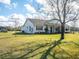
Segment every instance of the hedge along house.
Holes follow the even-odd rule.
[[[24,24],[21,28],[21,31],[24,33],[60,33],[61,31],[61,26],[58,20],[54,19],[50,20],[46,20],[34,19],[27,18]],[[70,27],[69,26],[65,26],[65,32],[70,32]]]

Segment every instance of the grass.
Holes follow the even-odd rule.
[[[19,34],[21,35],[17,34],[15,36],[14,32],[7,32],[5,33],[1,32],[0,35],[0,59],[15,59],[21,56],[22,56],[24,57],[20,59],[26,58],[29,59],[39,59],[42,53],[44,53],[46,49],[47,50],[50,46],[47,44],[54,42],[54,41],[59,39],[60,38],[60,34],[46,34],[48,35],[44,34],[31,34],[33,35],[27,34],[29,35],[23,34]],[[68,33],[69,34],[65,34],[65,40],[63,40],[62,44],[61,44],[55,48],[53,48],[55,49],[51,51],[51,53],[52,55],[55,51],[55,57],[61,59],[79,59],[79,33],[74,34]],[[49,54],[48,59],[52,59],[52,56],[50,55]]]

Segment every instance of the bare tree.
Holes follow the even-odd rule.
[[[61,25],[61,36],[59,40],[54,42],[54,44],[46,50],[47,51],[43,54],[42,55],[40,59],[47,59],[47,57],[50,53],[52,49],[53,49],[60,44],[61,44],[61,42],[64,38],[65,29],[66,23],[77,20],[78,18],[78,10],[79,8],[77,4],[78,2],[78,0],[46,0],[48,4],[51,8],[51,9],[47,14],[52,16],[52,17],[57,19],[60,23]],[[45,12],[45,11],[44,10],[44,12]]]
[[[60,40],[63,40],[64,38],[65,28],[65,24],[71,21],[77,20],[75,19],[78,18],[78,9],[79,9],[77,5],[78,1],[79,0],[47,0],[48,5],[50,6],[52,10],[51,13],[52,17],[57,18],[55,19],[59,19],[58,20],[61,24],[61,36]],[[54,10],[54,11],[53,12],[53,10]]]

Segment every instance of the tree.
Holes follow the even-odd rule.
[[[61,36],[60,40],[52,42],[53,43],[49,44],[49,48],[47,50],[47,47],[45,51],[43,51],[43,53],[40,58],[41,59],[47,59],[47,56],[50,55],[50,50],[51,52],[53,48],[54,49],[57,45],[58,47],[60,43],[61,45],[61,41],[64,39],[64,34],[65,30],[64,32],[66,23],[71,22],[69,21],[73,21],[77,19],[78,19],[78,9],[79,9],[77,5],[78,1],[77,3],[77,0],[46,0],[51,10],[48,9],[48,12],[45,12],[44,10],[41,12],[47,13],[45,14],[50,15],[54,18],[55,18],[60,22],[61,26]],[[32,53],[40,48],[41,48],[41,46],[37,46],[39,47],[34,50],[31,50],[31,51],[19,57],[18,59],[21,59],[25,56],[31,53]],[[53,55],[51,56],[55,57],[54,55],[55,55],[55,52],[52,53]],[[30,57],[36,56],[34,55]],[[45,46],[47,46],[46,44]],[[44,47],[43,45],[42,47]],[[58,58],[54,58],[56,59]],[[76,7],[78,8],[75,8]],[[38,12],[39,12],[39,11],[38,10]],[[47,31],[47,30],[46,29],[46,31]],[[47,44],[48,44],[48,43],[47,42]],[[37,54],[36,53],[36,55],[37,55]],[[27,57],[27,59],[28,59],[28,58]]]
[[[50,53],[50,51],[60,44],[61,44],[61,42],[64,38],[65,29],[66,23],[77,20],[78,18],[78,12],[79,8],[77,4],[78,2],[78,0],[46,0],[50,8],[51,8],[49,12],[48,10],[48,14],[46,11],[47,15],[51,15],[54,19],[55,18],[60,22],[61,26],[61,38],[57,41],[54,42],[51,47],[48,48],[44,54],[43,53],[40,59],[47,59],[47,57]],[[44,12],[45,12],[45,11],[44,10]]]
[[[78,17],[78,12],[79,8],[77,4],[78,4],[78,1],[76,0],[46,0],[51,9],[48,13],[48,15],[50,15],[54,18],[58,19],[59,23],[60,21],[61,27],[61,36],[60,40],[63,40],[64,39],[65,27],[66,23],[68,23],[68,22],[76,20]]]

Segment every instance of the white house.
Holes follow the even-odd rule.
[[[7,32],[8,30],[6,29],[8,28],[4,26],[0,26],[0,32]]]
[[[25,22],[23,26],[21,27],[21,31],[25,33],[60,33],[61,31],[60,23],[55,19],[51,20],[44,20],[36,19],[32,19],[28,18]],[[65,32],[69,32],[70,31],[69,26],[65,26]]]

